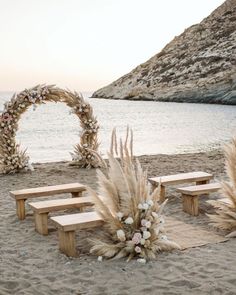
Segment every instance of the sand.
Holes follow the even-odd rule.
[[[149,262],[145,265],[138,263],[134,260],[127,264],[124,260],[99,262],[96,258],[88,254],[86,247],[78,258],[68,258],[59,252],[58,247],[57,233],[51,225],[49,236],[41,236],[34,231],[33,216],[29,215],[25,220],[20,222],[16,217],[14,200],[10,198],[8,192],[12,190],[24,188],[65,183],[78,181],[87,184],[96,189],[96,175],[95,170],[78,169],[70,166],[65,162],[58,163],[35,164],[35,171],[28,173],[23,173],[15,175],[0,175],[0,295],[11,294],[38,294],[42,295],[59,294],[97,294],[106,295],[144,294],[210,294],[214,295],[221,294],[231,295],[236,294],[236,240],[233,239],[223,243],[213,244],[170,253],[161,253],[156,260]],[[216,150],[211,152],[194,154],[145,156],[139,157],[143,167],[148,168],[149,176],[154,176],[201,170],[215,174],[215,180],[221,180],[226,178],[224,167],[224,158],[220,151]],[[166,216],[173,216],[182,221],[197,225],[209,231],[213,230],[208,224],[208,220],[204,213],[213,211],[212,207],[203,200],[200,204],[200,214],[197,218],[189,216],[182,211],[180,196],[173,189],[168,189],[169,202],[165,210]],[[87,236],[92,235],[93,231],[77,233],[78,250]],[[217,197],[217,194],[212,194],[211,198]]]

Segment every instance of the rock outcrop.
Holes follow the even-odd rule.
[[[176,37],[157,54],[147,61],[109,85],[96,91],[92,97],[117,99],[148,100],[208,103],[216,103],[236,105],[236,0],[227,0],[200,23],[192,26],[187,29],[180,35]]]

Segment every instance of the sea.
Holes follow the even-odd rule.
[[[236,136],[236,106],[201,104],[145,101],[111,100],[90,98],[92,93],[87,92],[82,94],[92,106],[100,127],[98,137],[100,145],[98,150],[105,158],[110,146],[110,141],[112,129],[116,128],[118,137],[124,138],[127,126],[133,129],[134,136],[134,155],[141,155],[167,154],[186,153],[192,153],[206,151],[221,148],[234,136]],[[34,111],[33,106],[23,114],[19,121],[19,128],[16,137],[22,148],[27,150],[28,155],[30,156],[31,162],[51,162],[69,160],[74,147],[80,140],[80,134],[81,130],[79,118],[71,112],[70,108],[62,103],[48,103],[38,106]],[[4,103],[10,99],[13,94],[12,92],[0,92],[0,111],[3,110]]]

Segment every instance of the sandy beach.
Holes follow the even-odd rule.
[[[89,255],[85,238],[93,234],[92,231],[77,233],[78,250],[82,252],[78,258],[68,258],[59,252],[57,233],[51,224],[49,236],[41,236],[35,232],[32,213],[21,223],[16,217],[14,200],[9,197],[9,191],[17,189],[74,182],[80,182],[96,189],[96,170],[77,169],[64,162],[58,163],[35,164],[34,172],[0,176],[0,295],[8,294],[27,295],[73,294],[77,295],[88,294],[110,295],[141,294],[206,294],[219,295],[224,294],[231,295],[236,294],[236,247],[233,239],[223,243],[213,244],[181,251],[160,254],[157,259],[144,265],[139,263],[134,260],[128,263],[124,260],[99,262],[96,257]],[[142,166],[148,169],[148,176],[154,176],[172,174],[191,171],[205,171],[213,174],[218,181],[226,178],[224,167],[224,157],[221,151],[215,150],[205,153],[191,154],[144,156],[139,157]],[[186,222],[194,223],[204,228],[211,228],[208,224],[208,219],[204,213],[213,211],[212,207],[203,200],[200,203],[200,216],[192,217],[183,212],[180,195],[176,193],[174,187],[167,190],[169,201],[166,207],[165,214]],[[210,198],[217,198],[220,194],[211,194]]]

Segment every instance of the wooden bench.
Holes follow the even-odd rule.
[[[81,229],[86,229],[100,226],[104,223],[102,219],[97,212],[93,211],[94,212],[86,212],[82,213],[65,215],[61,216],[52,217],[50,218],[55,224],[58,229],[59,243],[59,250],[68,256],[72,256],[73,257],[77,256],[76,248],[75,235],[75,231]]]
[[[161,182],[160,195],[161,193],[160,200],[162,203],[165,199],[165,186],[170,185],[174,185],[186,183],[190,182],[194,182],[197,184],[195,185],[207,184],[213,177],[213,175],[205,172],[199,171],[195,172],[183,173],[181,173],[180,174],[163,176],[159,177],[149,178],[153,190],[158,187]]]
[[[221,188],[221,184],[219,183],[210,183],[208,184],[179,188],[176,190],[182,194],[183,204],[183,210],[191,215],[196,216],[199,214],[198,201],[198,197],[201,195],[219,191]]]
[[[87,206],[92,206],[94,205],[91,197],[78,197],[76,198],[60,199],[35,202],[29,203],[29,206],[33,209],[34,213],[35,223],[35,228],[37,232],[43,235],[48,235],[48,213],[73,208],[77,208],[81,209]]]
[[[36,198],[41,197],[50,196],[58,194],[71,193],[72,197],[78,197],[82,195],[82,192],[86,190],[85,186],[79,183],[69,183],[71,184],[66,184],[51,186],[41,187],[35,188],[25,189],[14,191],[10,191],[10,196],[14,198],[16,202],[16,210],[18,218],[21,220],[25,219],[25,201],[29,198]]]

